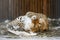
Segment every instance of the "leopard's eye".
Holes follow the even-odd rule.
[[[20,17],[20,22],[22,22],[22,17]]]
[[[22,18],[21,16],[20,21]]]
[[[18,18],[19,20],[19,17]]]

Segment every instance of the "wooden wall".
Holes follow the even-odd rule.
[[[8,17],[9,13],[8,15],[9,11],[9,4],[8,0],[0,0],[0,19],[4,19]]]
[[[56,17],[55,18],[58,16],[57,11],[57,7],[56,9],[57,5],[57,0],[0,0],[0,19],[14,19],[19,16],[22,15],[23,15],[27,12],[30,11],[42,13],[52,18]]]
[[[15,13],[19,13],[16,15],[20,16],[18,15],[23,15],[27,12],[29,11],[42,13],[48,16],[49,17],[53,18],[57,18],[58,14],[57,4],[58,5],[57,3],[59,2],[56,0],[17,0],[16,3],[16,9]]]
[[[16,8],[16,11],[18,14],[17,15],[24,15],[26,12],[28,12],[28,11],[32,11],[32,12],[39,12],[39,13],[44,13],[45,14],[48,15],[47,11],[48,12],[48,10],[51,10],[49,9],[49,6],[50,5],[49,2],[50,0],[17,0],[16,4],[17,4],[17,8]],[[47,7],[48,7],[48,8]],[[47,9],[48,9],[48,10]]]
[[[18,12],[22,15],[26,14],[25,13],[29,11],[36,12],[43,13],[47,15],[46,11],[47,13],[47,0],[18,0]]]

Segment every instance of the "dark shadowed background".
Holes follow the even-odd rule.
[[[46,15],[51,18],[59,18],[60,16],[60,0],[0,0],[0,21],[7,20],[5,19],[10,19],[10,20],[14,19],[19,16],[22,15],[26,14],[26,12],[30,11],[42,13]]]

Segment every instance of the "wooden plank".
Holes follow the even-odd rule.
[[[19,17],[22,13],[22,0],[18,0],[18,12],[19,16],[18,14]]]
[[[34,12],[38,12],[38,0],[34,0]]]
[[[9,13],[9,8],[8,7],[9,3],[8,0],[2,0],[2,18],[7,18],[7,14]]]
[[[13,18],[13,0],[9,0],[9,12],[8,17],[9,15],[8,19],[12,20]]]
[[[2,0],[0,0],[0,20],[2,17]]]
[[[34,7],[33,3],[33,0],[30,0],[30,11],[33,11],[33,5]]]
[[[50,10],[52,9],[50,8],[51,4],[50,6],[51,0],[47,0],[47,16],[50,17],[51,15],[50,16],[51,12]]]
[[[43,0],[38,0],[37,3],[37,11],[41,13],[42,13],[43,9]]]
[[[26,14],[25,13],[25,0],[22,0],[22,15]]]
[[[30,0],[25,0],[25,13],[29,11],[30,11]]]
[[[47,15],[47,0],[43,0],[43,14]]]

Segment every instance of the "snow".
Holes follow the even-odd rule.
[[[60,25],[57,26],[56,27],[52,27],[53,30],[51,32],[48,32],[47,34],[43,34],[43,37],[41,37],[41,34],[37,36],[19,36],[19,37],[18,36],[13,36],[13,34],[12,35],[2,35],[0,34],[0,40],[60,40]],[[1,26],[0,26],[0,31],[1,31],[1,27],[3,27],[4,28],[5,26],[4,22],[2,23],[2,25],[0,24]],[[51,37],[46,35],[53,35]],[[7,21],[5,21],[6,24],[8,22],[8,20]],[[21,32],[21,34],[25,33],[25,32]],[[16,31],[16,34],[18,31]],[[55,21],[55,19],[54,20]],[[60,19],[59,20],[60,20]],[[60,21],[59,21],[60,22]],[[11,32],[12,32],[12,31]],[[6,34],[7,34],[7,33]],[[20,35],[20,34],[19,34]],[[54,36],[55,35],[55,36]]]
[[[4,38],[0,37],[0,40],[60,40],[60,37],[42,37],[30,38]]]

